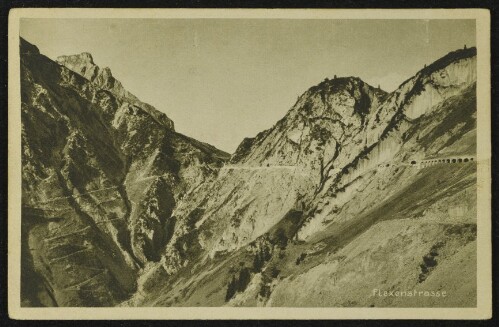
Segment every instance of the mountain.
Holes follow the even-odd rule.
[[[22,161],[22,235],[23,253],[22,296],[24,306],[105,306],[116,305],[130,296],[136,289],[136,278],[144,265],[159,260],[164,247],[172,236],[176,222],[170,213],[183,195],[213,177],[215,169],[228,159],[227,154],[213,147],[175,132],[173,122],[164,114],[139,100],[124,88],[112,75],[109,69],[99,69],[88,54],[60,58],[55,62],[41,55],[36,47],[21,39]]]
[[[217,178],[185,196],[173,211],[183,227],[176,230],[160,263],[150,268],[139,280],[139,293],[122,305],[174,306],[433,306],[436,298],[394,298],[373,296],[373,289],[392,290],[434,289],[454,294],[438,302],[446,306],[474,306],[476,301],[476,164],[474,160],[476,151],[476,48],[456,50],[428,65],[389,94],[354,77],[327,79],[306,91],[284,117],[271,128],[243,141],[227,163],[219,170]]]
[[[476,305],[476,48],[459,49],[426,66],[390,93],[371,86],[356,77],[328,78],[304,92],[284,117],[271,128],[241,142],[232,156],[175,132],[173,121],[125,90],[106,68],[100,70],[89,53],[59,57],[56,63],[39,54],[37,48],[22,40],[21,51],[23,146],[23,257],[23,298],[26,305],[125,306],[285,306],[294,307],[389,306],[410,307],[433,306],[464,307]],[[428,296],[394,297],[379,295],[375,290],[435,290],[450,296],[438,298]]]

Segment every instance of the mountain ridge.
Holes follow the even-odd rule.
[[[476,174],[473,160],[423,167],[418,164],[428,158],[474,157],[476,146],[476,48],[455,51],[425,67],[390,93],[369,85],[357,77],[337,77],[323,81],[305,91],[287,113],[270,128],[244,140],[230,157],[212,146],[175,132],[171,121],[127,93],[107,69],[98,68],[89,53],[60,57],[57,64],[36,53],[34,46],[21,40],[23,125],[23,240],[28,274],[22,281],[35,280],[33,290],[23,289],[26,303],[45,305],[200,306],[307,306],[313,298],[319,306],[361,306],[406,305],[404,301],[394,302],[364,296],[360,288],[403,285],[409,288],[435,282],[452,288],[452,279],[446,281],[441,277],[473,251],[476,234],[476,192]],[[447,306],[468,306],[476,300],[472,272],[466,278],[466,296],[447,300]],[[423,232],[426,236],[413,242],[403,242]],[[426,265],[430,257],[440,263],[437,267]],[[106,290],[116,290],[103,297],[95,296]],[[63,203],[47,201],[52,198],[65,199]],[[388,265],[394,260],[400,263],[396,268]],[[429,306],[423,300],[412,305]],[[386,236],[386,243],[378,238],[378,234]],[[389,275],[394,281],[380,280]],[[80,265],[86,259],[91,267]]]
[[[147,112],[159,123],[174,131],[174,122],[163,113],[157,110],[149,104],[141,102],[137,97],[124,88],[120,81],[114,78],[110,68],[108,67],[101,68],[94,63],[92,55],[86,51],[78,55],[61,56],[57,57],[56,62],[82,76],[99,87],[109,91],[115,95],[123,98]]]
[[[22,293],[25,302],[34,305],[116,305],[136,289],[136,274],[146,263],[159,259],[158,254],[171,235],[176,221],[169,214],[182,194],[213,176],[213,168],[221,165],[227,158],[227,154],[213,147],[175,132],[166,115],[143,103],[120,93],[112,93],[107,84],[99,85],[40,54],[36,47],[21,38],[20,47],[21,61],[22,111],[23,240],[24,268]],[[30,287],[31,279],[41,281]]]
[[[335,92],[327,92],[334,80],[327,80],[307,90],[281,120],[252,139],[245,139],[231,158],[231,165],[221,170],[213,184],[187,198],[176,210],[177,215],[189,216],[191,211],[197,221],[192,227],[184,230],[184,235],[191,241],[199,239],[200,254],[207,250],[209,256],[195,259],[212,268],[222,269],[229,292],[231,280],[238,280],[237,276],[247,269],[254,269],[250,283],[240,286],[242,290],[228,296],[228,305],[263,305],[277,303],[264,291],[276,287],[267,285],[269,280],[279,285],[279,280],[267,275],[265,268],[289,271],[289,265],[286,252],[296,256],[296,265],[315,247],[319,247],[322,259],[327,251],[334,252],[378,225],[384,211],[400,218],[395,210],[407,202],[396,193],[398,189],[411,189],[411,183],[419,183],[420,171],[410,163],[451,147],[456,140],[471,140],[465,137],[476,127],[475,105],[476,57],[471,49],[457,51],[432,64],[408,80],[392,93],[375,92],[375,88],[367,88],[365,94],[371,94],[369,110],[356,110],[355,105],[360,103],[362,87],[352,93],[342,90]],[[174,305],[173,296],[183,297],[184,305],[195,305],[203,294],[216,303],[224,303],[222,294],[209,284],[196,278],[195,272],[189,280],[190,286],[188,295],[171,291],[171,295],[151,293],[142,300],[140,296],[130,303],[146,305]],[[474,188],[472,163],[461,167],[442,166],[432,169],[442,176],[450,176],[441,169],[450,169],[460,177],[445,182],[440,178],[434,177],[444,189],[462,179],[467,180],[467,193]],[[171,248],[170,257],[175,257],[175,263],[165,259],[163,266],[167,274],[163,276],[156,268],[150,271],[153,280],[167,280],[178,281],[177,274],[181,274],[183,264],[182,255]],[[251,253],[258,258],[259,252],[269,247],[274,249],[269,259],[259,259],[260,264],[252,268]],[[449,117],[446,128],[437,133],[439,123],[420,118],[434,116]],[[241,261],[242,268],[216,263],[219,256]],[[315,129],[312,117],[325,117],[329,119],[321,119],[321,125]],[[217,275],[208,280],[220,289],[219,279],[224,279]],[[466,222],[473,221],[474,209],[465,212]],[[420,214],[404,209],[411,219],[417,221]],[[433,132],[424,136],[413,132],[420,129]],[[425,193],[412,191],[411,201]],[[359,197],[370,189],[369,197],[361,201]],[[466,247],[469,241],[452,239]],[[473,200],[460,198],[472,208]],[[147,286],[150,281],[145,280],[143,293],[148,294]],[[259,294],[251,293],[254,287],[262,289]],[[460,115],[465,125],[454,119]],[[338,81],[354,81],[356,79],[342,78]],[[298,249],[309,246],[301,255]],[[379,188],[390,190],[386,196]],[[300,115],[301,111],[307,112],[305,118]],[[165,288],[174,285],[166,281]],[[459,106],[467,109],[460,113]],[[475,237],[472,230],[469,239]],[[379,185],[372,189],[373,182]],[[341,141],[344,134],[349,136]],[[292,273],[286,278],[294,278]]]

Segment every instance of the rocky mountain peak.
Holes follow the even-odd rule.
[[[91,54],[87,52],[84,52],[80,54],[80,56],[81,58],[89,63],[94,64],[92,55]]]
[[[137,97],[128,91],[122,86],[121,82],[114,78],[112,73],[109,67],[100,68],[99,66],[95,64],[92,55],[86,51],[80,54],[59,56],[56,60],[59,64],[77,73],[95,84],[99,87],[110,91],[116,95],[124,98],[130,102],[134,102],[138,101]]]
[[[313,86],[308,90],[314,91],[318,91],[322,89],[328,90],[333,93],[335,92],[359,90],[359,91],[364,89],[369,90],[376,90],[383,94],[387,94],[388,93],[379,88],[376,88],[365,82],[361,78],[354,76],[337,77],[336,75],[332,78],[326,78],[321,82],[314,86]]]
[[[232,157],[231,162],[235,163],[255,160],[260,163],[269,161],[289,165],[294,165],[298,164],[309,165],[315,162],[311,157],[322,157],[324,150],[333,146],[333,154],[340,150],[340,144],[348,141],[355,136],[361,137],[360,132],[364,127],[381,102],[386,98],[387,93],[366,83],[357,77],[336,77],[332,79],[326,79],[304,92],[283,119],[278,122],[270,129],[260,133],[254,138],[248,138],[243,141]],[[358,140],[359,145],[364,141]]]
[[[69,55],[59,56],[56,61],[59,64],[80,75],[101,89],[111,92],[122,101],[135,108],[139,108],[152,117],[155,121],[169,129],[174,130],[174,122],[165,114],[157,110],[149,104],[141,102],[136,96],[124,88],[121,82],[114,77],[110,68],[106,67],[102,68],[95,64],[92,56],[89,52],[85,52],[75,55]]]
[[[84,52],[79,54],[66,56],[67,55],[59,56],[56,61],[63,62],[72,62],[74,65],[79,64],[89,64],[94,65],[94,63],[92,55],[88,52]]]
[[[401,85],[392,95],[399,99],[404,99],[399,103],[399,107],[405,106],[404,116],[410,119],[414,119],[428,112],[432,107],[446,99],[459,93],[471,85],[476,82],[476,47],[470,47],[453,51],[421,69],[415,76],[405,81]]]
[[[109,79],[109,78],[113,77],[111,70],[109,67],[104,67],[102,70],[102,74],[104,77]]]
[[[332,79],[326,79],[317,85],[310,88],[308,93],[306,91],[305,96],[310,97],[319,96],[323,103],[327,105],[329,109],[334,109],[335,105],[342,104],[352,105],[354,112],[362,117],[368,114],[371,107],[372,102],[376,100],[381,101],[388,93],[379,88],[376,88],[366,83],[357,77],[335,77]]]
[[[323,81],[316,85],[311,87],[310,90],[314,90],[319,89],[322,87],[327,87],[333,91],[338,91],[347,89],[358,88],[362,87],[365,85],[374,88],[366,83],[361,79],[359,77],[351,76],[337,77],[336,75],[332,78],[325,78]]]
[[[56,61],[60,64],[66,67],[83,76],[89,80],[92,80],[94,76],[90,74],[89,75],[90,71],[98,71],[99,67],[94,64],[93,58],[91,54],[87,52],[82,52],[84,53],[73,55],[65,55],[57,57]]]
[[[477,51],[476,47],[466,48],[460,49],[450,52],[446,55],[420,70],[419,74],[424,75],[429,75],[434,72],[443,69],[449,65],[464,59],[468,59],[477,56]]]

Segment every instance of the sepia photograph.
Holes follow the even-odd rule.
[[[491,313],[490,164],[490,58],[489,15],[487,10],[143,10],[22,10],[11,12],[9,39],[9,308],[12,316],[45,320],[63,314],[68,319],[89,319],[81,313],[93,307],[97,315],[117,319],[154,315],[159,319],[283,318],[287,319],[404,317],[487,318]]]

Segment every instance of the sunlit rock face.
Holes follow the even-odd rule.
[[[232,156],[175,132],[170,118],[134,97],[113,77],[110,70],[97,67],[89,53],[59,57],[56,63],[39,54],[35,46],[21,41],[23,173],[23,286],[24,305],[221,306],[367,306],[434,307],[433,299],[393,299],[372,296],[373,289],[404,289],[435,288],[456,294],[440,302],[443,307],[470,307],[476,304],[476,159],[476,114],[476,48],[460,49],[426,66],[390,94],[355,77],[329,78],[305,91],[282,119],[269,129],[243,141]]]
[[[446,157],[445,153],[470,155],[475,153],[476,140],[474,139],[476,123],[476,49],[472,48],[451,53],[426,67],[404,83],[395,91],[377,109],[366,129],[366,147],[363,152],[345,166],[326,183],[325,192],[315,200],[318,204],[320,213],[312,215],[300,231],[300,237],[308,237],[334,216],[334,220],[345,219],[349,214],[353,217],[366,208],[373,206],[387,195],[378,191],[386,181],[380,181],[375,189],[368,191],[363,189],[375,178],[365,178],[370,175],[387,171],[392,175],[393,169],[404,170],[414,160],[436,157]],[[337,215],[332,214],[345,206],[350,207],[349,203],[359,190],[363,191],[363,206],[351,208],[355,211]],[[461,149],[452,149],[460,142],[466,145]],[[385,175],[382,179],[390,179],[390,175]]]
[[[327,79],[306,91],[284,117],[271,128],[243,141],[231,158],[212,181],[185,195],[173,211],[179,225],[159,265],[150,267],[140,281],[141,292],[123,305],[186,305],[271,306],[432,306],[431,300],[394,300],[372,297],[370,293],[375,288],[439,286],[456,292],[457,298],[444,300],[443,306],[473,306],[476,300],[476,285],[472,268],[466,276],[449,273],[466,261],[466,266],[476,267],[476,167],[474,162],[436,163],[438,158],[473,157],[476,151],[476,48],[454,51],[424,68],[390,94],[373,87],[354,77]],[[163,292],[155,291],[159,281],[163,281]],[[432,165],[420,164],[428,161],[436,162]]]
[[[33,306],[74,306],[117,305],[136,291],[136,280],[142,267],[149,262],[158,261],[175,228],[175,221],[170,214],[182,194],[211,178],[214,167],[221,166],[227,155],[213,147],[174,132],[171,120],[164,114],[141,102],[122,87],[121,83],[113,78],[109,69],[99,69],[88,54],[59,58],[59,64],[41,55],[36,47],[21,39],[22,158],[23,290],[23,304]]]
[[[341,163],[353,158],[365,147],[365,136],[363,131],[373,108],[377,107],[386,94],[384,91],[371,87],[357,78],[349,77],[325,81],[310,89],[301,96],[286,116],[270,129],[257,135],[255,139],[244,141],[232,157],[231,162],[220,171],[217,180],[207,190],[204,199],[202,194],[196,193],[193,202],[202,201],[204,210],[197,223],[202,240],[202,246],[212,252],[236,249],[251,242],[266,232],[275,224],[307,194],[314,194],[321,190],[323,175],[341,167]]]
[[[354,77],[327,79],[304,93],[283,119],[270,129],[260,133],[254,139],[245,139],[233,155],[229,164],[220,171],[218,178],[211,187],[206,187],[206,193],[198,192],[177,210],[181,217],[192,203],[202,203],[203,211],[199,216],[196,231],[202,235],[202,247],[207,248],[212,252],[235,249],[251,242],[264,233],[300,202],[317,203],[335,196],[335,200],[327,200],[332,210],[350,199],[349,191],[365,173],[393,160],[408,160],[399,155],[404,145],[403,132],[411,127],[415,118],[407,116],[418,110],[426,114],[441,107],[443,102],[472,88],[476,78],[474,49],[453,53],[419,72],[416,76],[403,83],[396,91],[390,94],[369,85]],[[432,100],[424,100],[436,89],[443,89],[438,100],[428,109],[428,104]],[[313,219],[309,217],[299,234],[304,236],[310,233],[307,229]],[[422,157],[426,153],[416,150],[411,156]],[[209,237],[203,236],[205,227],[208,231]],[[353,186],[345,190],[344,186]]]

